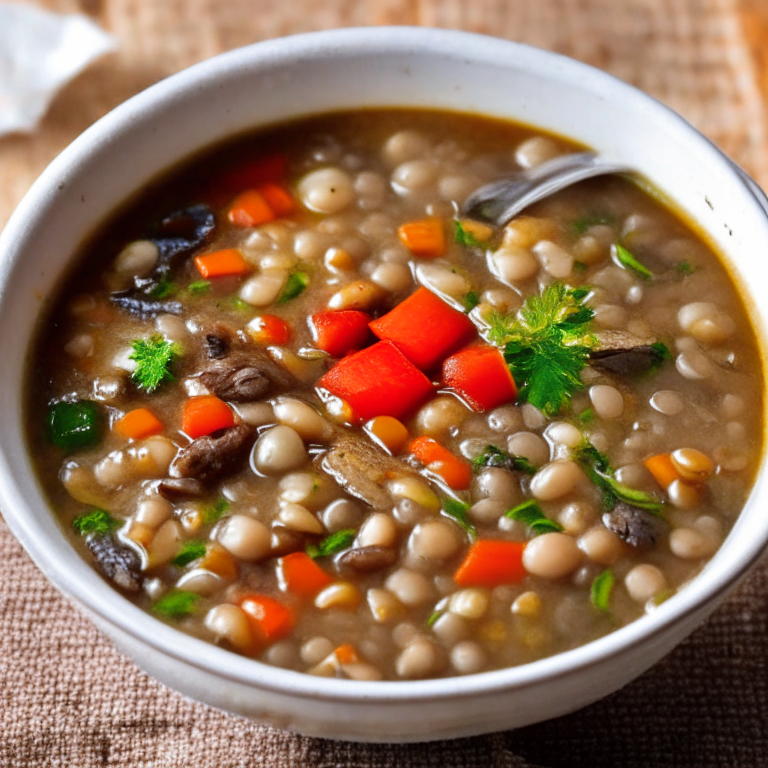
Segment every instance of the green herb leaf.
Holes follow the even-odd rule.
[[[199,280],[189,284],[187,287],[188,292],[193,295],[200,295],[205,293],[211,290],[211,282],[206,280]]]
[[[570,288],[558,281],[546,287],[541,295],[529,297],[516,315],[496,313],[489,317],[488,340],[503,348],[505,358],[512,372],[520,399],[531,403],[548,416],[552,416],[570,403],[573,392],[584,388],[579,374],[588,362],[590,350],[596,339],[588,332],[587,325],[595,313],[583,303],[589,294],[589,287]]]
[[[289,275],[282,293],[277,301],[280,303],[285,303],[299,296],[308,286],[310,282],[310,276],[305,272],[294,272]]]
[[[587,264],[582,261],[576,261],[573,262],[573,267],[577,272],[582,273],[586,272],[588,268]]]
[[[466,312],[469,312],[477,306],[480,302],[480,295],[475,291],[473,290],[466,293],[462,298],[462,302],[465,308]]]
[[[477,536],[477,532],[476,528],[469,520],[468,515],[469,505],[451,497],[446,496],[441,499],[442,510],[448,515],[453,518],[468,535],[473,541]]]
[[[101,439],[103,423],[102,413],[99,405],[95,402],[87,400],[80,400],[73,402],[59,402],[52,405],[48,412],[48,438],[55,445],[65,450],[70,450],[95,445]]]
[[[470,247],[482,247],[483,243],[471,232],[465,228],[459,220],[454,220],[453,222],[454,238],[455,242],[460,245]]]
[[[595,417],[595,412],[591,407],[587,407],[582,412],[578,414],[577,418],[579,422],[583,425],[590,423]]]
[[[642,278],[648,280],[654,277],[653,273],[649,270],[631,254],[628,250],[616,242],[613,247],[613,253],[614,261],[621,266],[634,272]]]
[[[437,621],[445,612],[441,610],[434,610],[428,618],[426,622],[426,628],[432,628]]]
[[[122,525],[122,521],[116,519],[103,509],[96,508],[75,518],[72,523],[73,528],[80,534],[84,536],[91,533],[106,534],[116,529]]]
[[[163,617],[175,619],[190,615],[195,612],[197,602],[200,600],[200,595],[187,591],[180,590],[171,592],[160,599],[152,606],[152,611]]]
[[[334,533],[322,540],[317,544],[311,544],[307,546],[306,552],[312,559],[333,555],[350,547],[357,534],[356,530],[352,529],[344,529]]]
[[[203,541],[188,541],[183,544],[175,558],[170,562],[179,567],[183,567],[196,560],[203,557],[206,552],[206,543]]]
[[[497,467],[515,471],[520,471],[531,475],[535,474],[536,469],[526,457],[512,455],[493,445],[490,444],[485,447],[481,453],[473,459],[471,463],[475,469],[486,467]]]
[[[595,608],[604,613],[609,613],[609,603],[612,590],[615,583],[615,576],[611,570],[607,569],[597,576],[593,581],[591,587],[591,601]]]
[[[223,498],[218,499],[210,505],[203,508],[201,513],[203,522],[205,524],[211,524],[219,520],[229,508],[230,502]]]
[[[689,262],[684,260],[676,264],[675,270],[678,274],[686,276],[694,273],[698,269],[694,266],[689,263]]]
[[[131,377],[138,387],[149,393],[154,392],[163,382],[176,380],[169,369],[173,362],[182,354],[178,344],[167,341],[159,334],[155,334],[147,340],[142,339],[134,340],[131,344],[133,351],[129,358],[136,361],[136,367]]]
[[[574,232],[579,235],[585,234],[587,230],[593,226],[604,225],[610,225],[615,223],[616,218],[613,214],[607,213],[587,216],[579,218],[571,222],[571,226]]]
[[[158,299],[163,299],[173,295],[176,291],[176,286],[172,281],[165,277],[163,277],[158,282],[149,292],[149,295]]]
[[[510,519],[522,522],[528,527],[531,534],[535,536],[545,533],[554,532],[561,532],[563,529],[561,525],[545,516],[538,503],[534,500],[528,500],[506,512],[504,516]]]

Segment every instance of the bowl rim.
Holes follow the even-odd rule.
[[[691,584],[653,612],[601,638],[571,650],[523,665],[464,676],[426,680],[365,682],[319,678],[245,658],[185,634],[144,612],[116,591],[76,554],[57,526],[41,532],[23,511],[26,502],[10,474],[5,454],[4,438],[0,438],[0,496],[8,525],[44,573],[58,588],[120,631],[162,653],[218,677],[273,692],[329,701],[395,703],[469,697],[509,689],[521,689],[599,664],[663,633],[673,624],[698,611],[734,587],[768,545],[768,523],[745,551],[715,572],[709,566],[717,560],[717,554]],[[739,169],[712,143],[675,112],[652,97],[609,74],[565,56],[515,42],[469,32],[413,27],[363,27],[314,32],[261,42],[216,56],[171,76],[124,102],[81,134],[46,169],[23,199],[0,237],[0,255],[13,237],[23,236],[25,228],[41,206],[50,205],[58,182],[87,158],[91,148],[130,129],[131,123],[162,114],[170,101],[192,89],[201,89],[234,72],[301,58],[352,57],[364,52],[391,55],[413,53],[448,58],[460,57],[471,63],[524,66],[546,76],[638,104],[671,130],[684,133],[692,148],[739,173]],[[747,177],[738,179],[764,217],[768,214],[765,199]],[[763,460],[746,506],[767,486],[765,446]],[[72,562],[70,572],[55,568],[57,557],[49,557],[51,552]],[[0,260],[0,298],[6,273]],[[75,555],[82,567],[66,555]]]

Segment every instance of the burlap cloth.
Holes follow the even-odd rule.
[[[192,702],[151,680],[120,654],[47,583],[0,520],[0,767],[243,768],[247,766],[472,768],[484,766],[570,768],[677,766],[768,766],[768,562],[757,568],[736,594],[703,627],[660,664],[626,689],[576,714],[513,732],[457,741],[405,746],[362,746],[305,738],[261,727]],[[328,27],[389,23],[456,27],[498,35],[559,51],[605,69],[641,87],[680,111],[761,181],[768,185],[768,145],[764,96],[767,78],[768,0],[292,0],[63,0],[46,4],[56,10],[89,12],[120,39],[120,52],[104,60],[64,90],[35,136],[0,139],[0,225],[37,175],[54,155],[94,120],[132,94],[180,68],[224,50],[274,36]]]

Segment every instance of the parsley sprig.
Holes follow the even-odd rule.
[[[559,523],[546,517],[538,503],[534,500],[530,499],[518,505],[505,513],[504,517],[524,523],[528,528],[531,535],[535,536],[546,533],[555,532],[561,532],[563,529]]]
[[[501,347],[519,390],[519,398],[534,405],[546,415],[551,416],[570,404],[573,392],[584,388],[579,374],[588,362],[590,351],[596,340],[587,327],[595,312],[583,303],[589,294],[589,288],[571,288],[557,281],[545,288],[541,295],[529,297],[516,315],[495,313],[489,319],[488,340]]]
[[[336,554],[350,547],[356,536],[356,530],[352,529],[345,529],[336,532],[323,539],[317,544],[309,544],[306,549],[306,553],[313,559],[320,557],[324,557]]]
[[[80,534],[84,536],[91,533],[104,534],[109,533],[119,527],[123,523],[116,519],[108,512],[102,509],[96,508],[88,512],[80,515],[75,518],[72,523],[74,529]]]
[[[131,342],[133,351],[128,359],[136,361],[136,367],[131,377],[138,387],[149,393],[154,392],[163,382],[176,380],[169,370],[172,364],[181,354],[181,350],[178,344],[166,340],[159,334],[155,334],[147,339],[138,339]]]

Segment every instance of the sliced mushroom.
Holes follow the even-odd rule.
[[[293,530],[283,526],[276,526],[272,530],[270,557],[282,557],[291,553],[304,550],[308,540],[310,541],[315,538],[303,532]]]
[[[393,565],[397,560],[397,552],[394,548],[379,546],[368,546],[351,549],[340,555],[337,561],[340,567],[363,573],[373,572]]]
[[[158,493],[170,501],[187,498],[202,498],[206,493],[204,485],[199,481],[191,477],[176,479],[164,479],[159,482],[157,488]]]
[[[645,510],[620,502],[611,511],[604,514],[602,519],[604,526],[620,537],[624,541],[635,548],[646,548],[654,545],[661,536],[664,524],[662,520]]]
[[[222,399],[233,402],[249,402],[261,399],[268,394],[289,388],[293,382],[292,375],[262,351],[257,349],[248,349],[231,353],[220,359],[211,361],[196,377],[212,392]]]
[[[202,482],[210,481],[226,474],[230,474],[238,469],[250,449],[256,430],[248,424],[241,423],[215,436],[211,435],[197,438],[179,452],[169,468],[170,478],[193,478]]]
[[[642,339],[627,332],[621,331],[603,331],[596,334],[599,344],[590,352],[590,364],[595,367],[608,372],[628,376],[638,375],[651,369],[660,363],[664,358],[663,353],[655,346],[657,339]]]
[[[138,592],[141,587],[141,559],[138,553],[130,547],[118,541],[110,534],[100,534],[92,533],[86,539],[85,543],[93,556],[99,569],[105,577],[122,589],[128,592]]]
[[[164,301],[152,298],[134,290],[111,294],[110,301],[122,310],[143,320],[154,318],[162,314],[180,315],[182,311],[182,306],[180,302],[172,301]]]

